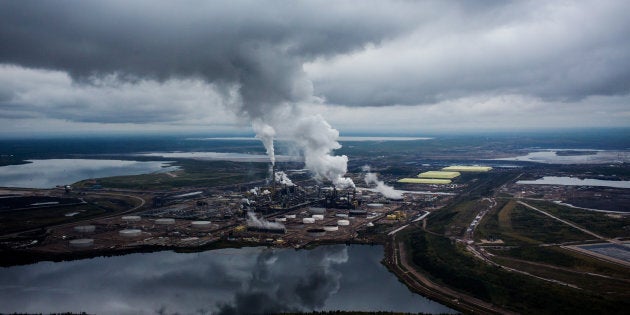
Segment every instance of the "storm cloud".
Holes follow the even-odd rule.
[[[630,4],[622,1],[568,1],[543,3],[535,1],[343,1],[328,2],[258,1],[117,1],[97,2],[75,1],[5,1],[0,4],[0,83],[0,119],[11,122],[56,119],[73,122],[146,124],[150,123],[199,124],[221,122],[235,125],[239,119],[261,118],[267,122],[279,107],[297,104],[307,109],[328,106],[329,118],[347,112],[346,107],[358,108],[342,119],[362,115],[362,108],[377,106],[415,106],[416,116],[486,119],[481,116],[458,117],[452,106],[476,109],[496,106],[495,112],[510,112],[515,99],[560,109],[551,121],[580,125],[589,118],[581,113],[567,121],[565,104],[575,104],[579,112],[604,112],[596,124],[621,123],[630,115],[618,103],[627,103],[630,86],[630,43],[627,38],[630,21],[625,16]],[[384,123],[394,127],[409,114],[396,116],[397,109],[391,109],[392,120],[383,122],[381,111],[364,124]],[[542,115],[518,113],[524,124]],[[28,77],[42,78],[50,89],[43,89]]]

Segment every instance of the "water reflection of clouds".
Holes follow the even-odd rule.
[[[42,188],[51,188],[57,185],[66,185],[85,179],[115,176],[145,174],[160,171],[167,171],[176,169],[176,167],[168,167],[169,162],[155,161],[142,162],[138,161],[114,160],[74,159],[50,159],[46,160],[29,160],[30,163],[18,165],[10,165],[0,167],[0,186],[9,187]]]
[[[447,308],[410,292],[380,264],[382,247],[336,245],[319,247],[312,250],[300,250],[252,248],[228,249],[188,254],[165,252],[99,258],[59,263],[45,262],[27,266],[0,268],[0,312],[85,312],[101,314],[146,314],[161,313],[198,314],[209,313],[232,314],[249,314],[284,311],[353,309],[388,310],[411,312],[448,312]]]

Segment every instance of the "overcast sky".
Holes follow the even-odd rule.
[[[341,134],[352,132],[427,133],[454,131],[589,127],[630,127],[630,25],[628,1],[308,1],[255,1],[204,1],[1,1],[0,11],[0,133],[5,135],[62,132],[248,132],[250,118],[266,115],[279,104],[299,107],[302,112],[322,114]]]

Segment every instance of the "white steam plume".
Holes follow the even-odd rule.
[[[377,174],[370,172],[370,166],[366,165],[361,169],[366,173],[364,178],[366,185],[372,185],[372,184],[376,185],[375,189],[380,193],[387,198],[392,199],[402,199],[402,192],[396,190],[392,187],[387,185],[382,181],[378,179]]]
[[[275,181],[283,185],[290,186],[294,186],[293,182],[291,180],[287,175],[286,173],[281,171],[277,171],[275,174]]]
[[[263,218],[258,218],[255,213],[251,212],[246,213],[248,214],[247,225],[250,227],[263,228],[282,229],[286,227],[282,224],[277,222],[270,222],[266,220]]]
[[[275,163],[275,157],[274,142],[273,144],[275,133],[276,135],[275,129],[271,126],[265,123],[261,119],[256,119],[252,121],[252,128],[256,134],[256,138],[260,139],[264,146],[266,150],[266,152],[269,157],[271,164],[274,165]]]
[[[341,146],[337,140],[339,137],[339,132],[328,124],[321,115],[314,115],[310,116],[301,116],[295,122],[291,131],[291,138],[302,150],[304,155],[306,168],[310,170],[318,180],[327,179],[331,181],[338,188],[343,188],[356,187],[350,178],[343,177],[347,172],[347,165],[348,159],[346,155],[338,156],[331,155],[333,150],[341,148]]]

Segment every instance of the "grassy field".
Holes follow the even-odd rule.
[[[508,272],[486,264],[468,254],[461,246],[444,237],[433,235],[418,229],[403,235],[408,247],[412,254],[413,262],[418,269],[424,272],[437,282],[479,298],[512,310],[526,314],[623,314],[630,305],[627,298],[607,294],[603,291],[593,291],[581,290],[555,284],[512,272]]]
[[[251,163],[220,161],[181,160],[174,163],[174,165],[179,166],[180,170],[167,173],[158,173],[138,175],[110,177],[98,179],[96,181],[90,180],[79,182],[73,186],[80,188],[88,188],[96,184],[106,188],[151,189],[166,189],[182,187],[210,187],[226,185],[264,179],[267,174],[268,167],[268,163]]]
[[[560,218],[567,220],[591,231],[607,237],[630,237],[630,216],[617,216],[604,213],[578,209],[568,207],[549,202],[537,201],[526,201],[531,205]]]

